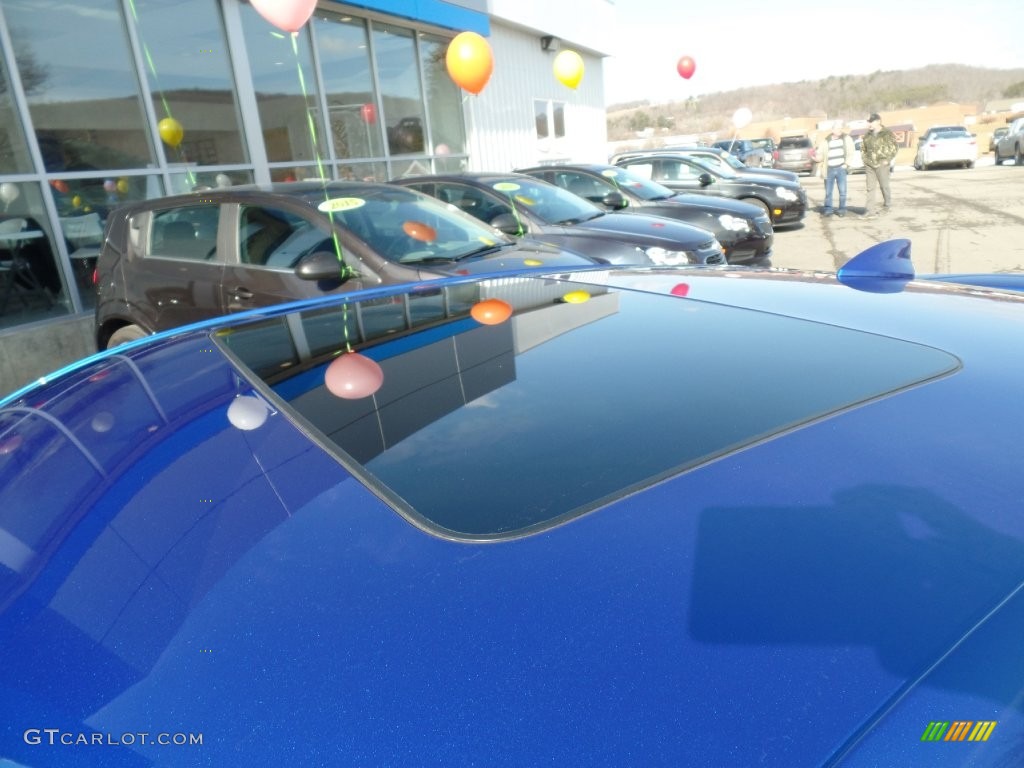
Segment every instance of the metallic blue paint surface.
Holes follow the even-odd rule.
[[[245,378],[209,336],[216,323],[165,335],[91,360],[0,407],[0,766],[515,765],[1005,765],[1019,759],[1024,738],[1024,474],[1019,471],[1024,298],[978,294],[969,288],[908,281],[899,293],[852,290],[828,275],[743,270],[614,270],[579,282],[659,294],[688,284],[687,298],[800,317],[941,349],[961,362],[955,373],[788,431],[665,479],[566,523],[519,539],[485,542],[450,541],[412,525],[353,476],[277,399]],[[987,743],[926,743],[919,740],[931,720],[994,720],[999,722]],[[202,734],[203,745],[61,745],[60,734]],[[239,394],[266,398],[272,408],[262,427],[239,430],[227,418],[227,408]],[[601,414],[580,427],[580,440],[601,441]],[[606,406],[628,414],[631,402],[608,395]],[[757,398],[757,370],[751,370],[750,397]]]

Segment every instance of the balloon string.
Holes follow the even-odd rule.
[[[129,5],[142,49],[143,56],[152,75],[156,92],[157,92],[166,118],[174,119],[171,108],[164,91],[160,84],[160,79],[154,62],[147,44],[143,36],[136,6],[134,0],[129,0]],[[179,158],[185,167],[186,177],[190,187],[195,186],[196,180],[188,163],[186,153],[180,144],[173,147],[177,152]]]
[[[518,237],[523,237],[525,233],[525,229],[518,210],[513,195],[509,191],[508,196],[510,203],[513,217],[517,224],[518,229],[517,234]]]
[[[323,162],[319,150],[319,145],[315,119],[313,113],[309,108],[309,97],[298,47],[298,31],[290,34],[293,55],[303,103],[306,113],[308,129],[313,153],[319,178],[324,182],[324,199],[327,203],[330,198]],[[345,262],[342,246],[336,230],[334,212],[328,204],[325,208],[331,227],[331,236],[335,254],[339,265],[339,277],[344,281],[357,275],[356,270]],[[346,342],[351,352],[351,347],[348,342],[347,314],[344,321],[344,330]]]

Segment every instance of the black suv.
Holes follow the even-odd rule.
[[[778,158],[775,164],[777,168],[810,175],[814,175],[817,167],[815,147],[811,139],[805,135],[798,136],[786,136],[781,138],[778,145]]]

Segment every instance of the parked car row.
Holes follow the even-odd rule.
[[[680,193],[654,181],[632,173],[627,169],[610,165],[591,164],[542,166],[524,169],[520,171],[568,190],[609,210],[627,210],[679,220],[713,232],[721,245],[729,263],[769,266],[774,233],[770,218],[762,207],[725,197]]]
[[[799,223],[807,211],[807,196],[796,175],[787,170],[745,166],[731,153],[715,147],[686,147],[674,152],[628,153],[613,164],[546,165],[513,172],[409,176],[386,182],[310,182],[230,187],[124,205],[110,215],[95,275],[97,291],[95,336],[98,349],[110,348],[163,330],[211,317],[280,303],[377,286],[436,279],[444,275],[583,265],[739,265],[770,266],[775,228]]]
[[[799,182],[767,175],[774,172],[763,169],[752,169],[739,173],[722,167],[714,168],[705,161],[684,151],[625,156],[618,159],[615,164],[679,192],[729,197],[761,207],[769,216],[774,227],[800,223],[808,209],[806,192]]]

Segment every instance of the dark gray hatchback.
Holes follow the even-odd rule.
[[[592,266],[601,262],[539,242],[514,240],[457,209],[415,191],[385,184],[337,182],[307,182],[204,191],[131,204],[111,212],[97,266],[96,344],[101,350],[162,330],[221,315],[299,299],[381,285],[431,279],[444,274],[471,274],[529,267]]]

